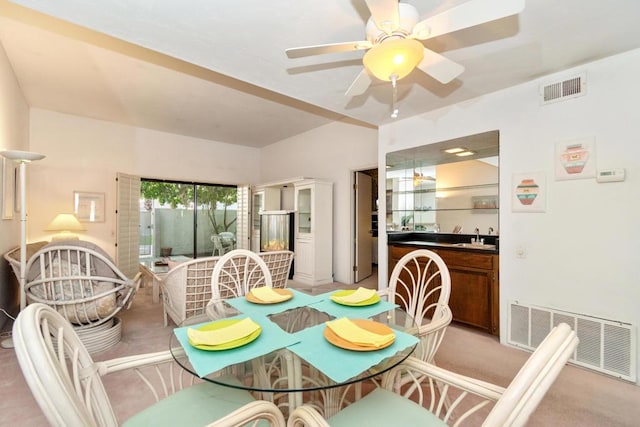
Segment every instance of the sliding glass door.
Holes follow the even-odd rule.
[[[193,258],[212,255],[214,251],[214,242],[219,240],[213,236],[224,237],[223,242],[228,249],[235,245],[237,216],[237,187],[233,186],[173,181],[163,181],[143,178],[141,183],[140,200],[140,257],[160,257],[169,255]]]

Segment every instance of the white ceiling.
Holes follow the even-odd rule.
[[[30,106],[212,140],[261,147],[339,119],[375,128],[390,121],[391,84],[377,82],[362,95],[347,99],[343,94],[362,68],[362,51],[289,59],[285,54],[286,48],[349,41],[362,40],[369,12],[363,0],[233,0],[127,1],[105,0],[0,0],[0,39]],[[465,66],[466,72],[445,86],[418,70],[399,82],[400,119],[447,106],[577,65],[640,47],[639,0],[527,0],[523,13],[422,42],[429,48]],[[462,3],[466,0],[409,0],[424,18]]]

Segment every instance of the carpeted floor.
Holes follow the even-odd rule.
[[[567,364],[531,418],[528,426],[534,427],[565,426],[593,427],[636,426],[640,425],[640,387],[579,367]],[[437,365],[456,372],[503,386],[507,386],[529,356],[529,352],[501,345],[497,338],[454,324],[448,328],[442,344],[436,356]]]
[[[640,425],[640,387],[574,366],[566,366],[530,421],[529,426],[571,426],[590,427],[635,426]],[[529,356],[527,352],[502,345],[493,337],[455,324],[449,327],[436,358],[439,366],[504,386],[508,383]],[[163,350],[167,349],[173,326],[163,327],[162,305],[152,303],[151,288],[141,288],[131,309],[121,316],[123,323],[123,340],[112,349],[96,356],[97,361],[125,355]],[[2,371],[0,378],[0,425],[31,427],[46,425],[46,421],[28,389],[16,360],[13,350],[0,349],[0,364]],[[116,374],[103,379],[115,410],[121,420],[151,403],[140,399],[135,388],[130,386],[122,374]],[[338,283],[314,288],[315,292],[347,287]],[[372,288],[376,286],[375,276],[359,284]]]

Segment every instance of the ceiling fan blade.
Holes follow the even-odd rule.
[[[371,16],[377,28],[388,33],[398,28],[400,22],[398,2],[397,0],[364,0],[371,14]]]
[[[353,41],[351,42],[347,42],[310,46],[286,49],[286,53],[289,58],[296,58],[317,55],[353,51],[369,49],[372,45],[369,41]]]
[[[419,22],[415,25],[412,33],[412,37],[420,40],[424,40],[484,23],[512,15],[517,14],[523,10],[525,5],[525,0],[471,0],[467,2]]]
[[[424,51],[424,55],[423,59],[417,67],[427,74],[444,84],[448,83],[457,77],[466,69],[461,65],[437,53],[425,48]]]
[[[368,88],[373,81],[364,67],[348,89],[344,95],[349,97],[356,96],[363,94]]]

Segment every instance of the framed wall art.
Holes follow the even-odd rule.
[[[88,192],[74,191],[74,212],[79,221],[84,222],[105,222],[105,194],[103,193]]]
[[[512,212],[545,212],[546,208],[546,185],[544,173],[538,172],[534,173],[517,173],[513,175],[512,188]]]
[[[575,139],[562,141],[558,141],[555,146],[555,166],[556,180],[582,179],[595,177],[596,171],[595,143],[592,138]]]

